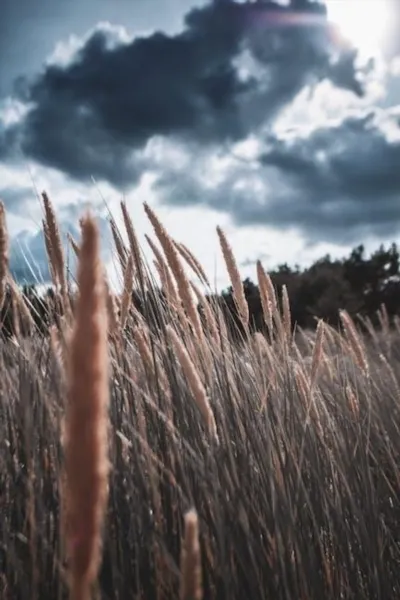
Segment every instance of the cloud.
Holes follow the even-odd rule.
[[[259,260],[262,262],[266,261],[272,258],[270,254],[265,252],[261,252],[251,257],[247,257],[243,260],[241,261],[239,266],[245,268],[254,266],[257,262]]]
[[[265,141],[264,149],[259,158],[259,165],[232,161],[225,164],[220,160],[218,180],[212,181],[205,179],[203,173],[211,170],[209,157],[199,155],[189,168],[165,171],[156,182],[156,186],[165,204],[180,206],[193,204],[204,205],[229,215],[237,226],[272,227],[282,231],[297,230],[312,243],[327,242],[351,244],[367,236],[389,237],[398,235],[400,224],[400,108],[389,110],[378,110],[357,114],[297,136],[284,136],[270,135]]]
[[[0,188],[0,201],[2,201],[5,207],[7,212],[18,216],[21,212],[21,211],[25,210],[32,199],[32,189],[27,187],[22,187],[9,186]]]
[[[43,232],[39,231],[33,234],[27,231],[23,231],[11,237],[10,260],[10,271],[15,280],[21,284],[41,284],[50,281],[50,275],[45,247]]]
[[[49,283],[51,279],[42,229],[33,232],[25,230],[11,236],[10,255],[10,272],[19,284],[35,284],[40,285]],[[71,203],[58,211],[62,216],[59,223],[67,264],[70,271],[74,276],[76,265],[76,258],[69,245],[67,238],[68,232],[79,244],[80,234],[78,224],[78,219],[84,212],[76,205]],[[110,247],[110,232],[107,219],[100,215],[96,215],[102,242],[102,258],[106,263],[109,259]]]
[[[20,130],[19,126],[13,125],[5,125],[0,118],[0,161],[5,163],[15,161],[17,156],[18,148],[17,146],[18,142],[18,134]]]
[[[137,182],[144,170],[151,169],[151,160],[144,160],[141,153],[149,141],[158,136],[172,138],[207,146],[233,142],[244,138],[272,121],[283,107],[287,106],[304,86],[326,79],[359,96],[363,94],[363,85],[356,67],[356,55],[353,50],[337,46],[327,24],[325,5],[309,0],[287,6],[268,0],[241,3],[225,0],[192,10],[186,15],[184,29],[175,36],[157,32],[150,35],[128,39],[121,29],[101,24],[88,34],[69,59],[47,64],[34,81],[19,82],[20,100],[26,102],[30,109],[20,122],[16,136],[26,157],[63,172],[76,180],[89,181],[92,176],[124,189]],[[256,64],[256,74],[246,71],[245,58],[247,52]],[[3,140],[7,130],[0,137],[0,154],[8,146]]]

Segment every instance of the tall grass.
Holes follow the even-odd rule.
[[[320,322],[315,333],[293,331],[287,291],[279,296],[260,262],[257,266],[266,332],[251,334],[243,291],[232,249],[221,229],[218,233],[245,335],[234,335],[221,316],[221,307],[196,284],[209,281],[197,260],[187,248],[172,240],[152,208],[144,206],[161,248],[149,239],[165,294],[161,298],[152,270],[147,266],[125,204],[121,206],[130,246],[126,249],[114,220],[110,223],[125,284],[120,298],[112,293],[99,260],[98,233],[92,217],[81,221],[82,240],[73,242],[79,262],[77,295],[68,288],[55,214],[48,196],[44,196],[49,259],[56,289],[48,336],[39,335],[31,322],[30,328],[15,328],[12,339],[0,339],[0,599],[40,600],[65,598],[140,599],[313,599],[398,598],[400,593],[400,476],[400,348],[398,331],[391,331],[383,308],[384,339],[374,330],[364,337],[347,314],[342,312],[343,333]],[[4,210],[0,210],[1,284],[9,285]],[[132,292],[142,301],[140,314],[132,300]]]

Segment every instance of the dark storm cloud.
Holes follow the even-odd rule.
[[[328,78],[337,86],[361,95],[363,91],[355,65],[355,55],[351,51],[335,48],[326,21],[326,10],[323,5],[306,0],[298,6],[286,7],[269,0],[241,3],[225,0],[189,11],[183,31],[175,36],[158,32],[125,43],[108,29],[99,27],[91,34],[67,66],[48,65],[36,79],[27,86],[24,95],[31,108],[20,126],[21,146],[26,156],[62,171],[79,180],[88,180],[93,176],[122,188],[137,181],[143,170],[151,165],[140,159],[140,150],[152,136],[169,136],[195,140],[199,144],[227,142],[240,139],[270,120],[307,84]],[[246,47],[258,64],[258,74],[244,80],[234,62]]]
[[[292,139],[281,139],[271,136],[267,141],[265,150],[260,158],[260,168],[254,171],[242,164],[233,166],[222,181],[215,187],[206,186],[202,177],[187,169],[184,173],[174,172],[164,173],[156,183],[165,203],[181,206],[192,204],[207,206],[230,215],[237,226],[263,227],[268,226],[282,230],[296,229],[312,242],[354,243],[367,236],[386,237],[398,236],[400,228],[400,114],[381,111],[360,116],[349,117],[339,123],[314,130],[309,135]]]
[[[283,227],[298,225],[307,235],[346,241],[356,232],[375,232],[381,235],[397,235],[400,222],[400,169],[400,135],[399,116],[395,114],[385,116],[373,112],[362,117],[349,117],[336,126],[320,128],[306,138],[292,141],[271,140],[270,147],[260,159],[267,172],[271,169],[277,169],[282,175],[282,193],[269,201],[266,215],[276,226]],[[256,213],[250,208],[243,210],[243,218],[250,222],[257,218]]]
[[[128,0],[83,0],[9,0],[0,0],[0,55],[1,59],[0,78],[0,96],[8,96],[13,88],[13,81],[17,73],[37,73],[45,57],[51,54],[57,42],[68,38],[72,32],[80,37],[97,22],[107,21],[125,24],[128,29],[133,28],[137,31],[148,31],[154,28],[155,23],[162,23],[166,29],[173,31],[180,27],[181,15],[194,4],[203,0],[148,0],[144,2]]]
[[[18,149],[17,147],[20,128],[14,125],[10,126],[6,126],[0,119],[0,161],[6,163],[13,161],[16,157],[18,153]]]

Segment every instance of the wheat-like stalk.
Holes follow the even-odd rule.
[[[269,275],[265,273],[261,261],[257,260],[257,275],[262,309],[264,320],[271,336],[273,329],[273,308],[276,303],[275,293]]]
[[[315,344],[313,350],[311,368],[310,379],[310,383],[311,389],[314,385],[317,377],[318,371],[322,361],[323,352],[324,332],[324,324],[322,320],[319,320],[317,327]]]
[[[59,371],[64,383],[66,380],[67,358],[68,354],[68,347],[66,343],[65,337],[62,333],[61,330],[54,325],[51,325],[49,328],[50,347],[52,350],[54,357],[59,368]]]
[[[274,355],[272,347],[268,343],[262,332],[255,332],[252,337],[251,346],[256,358],[262,369],[262,375],[268,379],[269,382],[274,392],[276,387],[277,379],[276,359]]]
[[[389,340],[390,332],[390,322],[389,317],[386,306],[382,303],[378,312],[378,318],[385,338]]]
[[[67,235],[68,239],[76,257],[79,258],[80,254],[80,249],[78,244],[71,234],[69,232]]]
[[[171,325],[167,325],[167,334],[172,344],[187,380],[195,401],[201,413],[210,432],[217,441],[218,439],[217,428],[213,412],[208,399],[207,395],[196,368],[189,355],[184,345]]]
[[[346,397],[348,401],[349,405],[351,411],[355,417],[358,417],[359,415],[360,408],[358,399],[354,391],[350,385],[351,384],[347,384],[345,390]]]
[[[174,242],[178,251],[193,271],[202,282],[210,288],[210,284],[208,278],[201,264],[196,257],[184,243]]]
[[[45,245],[47,257],[47,260],[49,271],[53,285],[56,289],[58,286],[58,276],[55,270],[55,264],[56,262],[54,257],[53,248],[51,240],[48,226],[46,220],[42,219],[42,225]]]
[[[134,260],[135,270],[135,274],[137,274],[139,283],[142,288],[145,283],[145,273],[143,267],[141,252],[139,242],[131,219],[127,209],[126,203],[123,200],[121,203],[121,208],[123,216],[125,228],[127,232],[130,248]]]
[[[109,469],[107,441],[108,419],[108,400],[107,317],[103,270],[99,259],[99,234],[94,220],[89,216],[83,220],[81,254],[78,267],[79,296],[76,307],[76,315],[69,347],[68,364],[68,400],[66,410],[64,446],[65,454],[65,475],[64,508],[65,541],[69,563],[70,600],[89,600],[91,587],[97,576],[101,554],[103,520],[107,501],[108,473]]]
[[[110,224],[112,236],[119,260],[122,272],[124,275],[127,265],[128,257],[128,253],[126,248],[122,240],[121,236],[114,219],[111,216],[110,220]]]
[[[398,398],[400,399],[400,388],[396,373],[392,365],[388,360],[384,354],[380,353],[379,358],[382,364],[385,368],[389,374],[391,380],[397,397]]]
[[[356,363],[366,376],[369,374],[369,368],[367,358],[362,345],[361,341],[354,323],[347,311],[343,310],[340,313],[340,318],[344,328],[345,332],[351,351]]]
[[[146,233],[145,237],[156,259],[154,264],[159,275],[162,286],[166,295],[167,301],[174,310],[180,311],[181,304],[175,284],[169,268],[162,254],[150,237]]]
[[[182,312],[180,304],[181,304],[176,291],[172,277],[167,264],[163,261],[162,263],[154,259],[153,263],[158,274],[160,279],[162,292],[165,294],[165,297],[170,308],[178,312]]]
[[[203,310],[205,319],[206,325],[209,331],[214,342],[219,343],[219,335],[217,322],[215,316],[207,299],[200,289],[191,281],[191,285],[196,297],[199,304]]]
[[[197,513],[193,510],[189,510],[184,517],[184,541],[181,553],[181,558],[180,569],[181,573],[180,594],[180,600],[202,600],[203,595],[202,586],[201,561],[198,526],[198,520]]]
[[[144,205],[145,211],[153,227],[159,241],[163,249],[165,256],[177,283],[180,298],[188,316],[189,320],[192,325],[197,336],[201,338],[203,334],[199,315],[192,296],[190,284],[183,269],[177,250],[171,238],[153,210],[145,203]]]
[[[307,414],[307,420],[309,416],[313,419],[313,423],[319,435],[322,436],[322,430],[318,412],[313,391],[310,387],[310,382],[300,365],[296,365],[295,370],[295,378],[300,398],[301,399]]]
[[[64,292],[67,288],[65,274],[65,263],[60,231],[55,213],[54,208],[46,192],[43,192],[42,195],[45,213],[45,217],[49,239],[51,247],[51,254],[50,259],[52,263],[53,270],[56,277],[56,281]]]
[[[122,298],[121,302],[120,317],[120,322],[121,332],[124,329],[128,316],[132,300],[134,268],[133,256],[130,253],[124,275],[124,284]]]
[[[133,332],[134,336],[139,352],[142,361],[145,368],[149,369],[149,370],[153,375],[154,373],[153,356],[150,347],[146,338],[142,327],[135,326]]]
[[[156,259],[160,264],[164,262],[165,262],[162,253],[150,237],[146,234],[145,233],[145,238],[149,245]]]
[[[20,331],[19,324],[20,322],[23,326],[24,333],[31,333],[35,326],[34,320],[31,311],[28,306],[18,286],[9,273],[7,279],[11,291],[11,295],[13,299],[13,304],[15,312],[14,319],[14,324],[18,320],[17,330]]]
[[[283,325],[286,337],[286,341],[289,346],[291,344],[292,336],[292,321],[291,316],[290,303],[287,289],[286,285],[282,285],[282,301],[283,321]]]
[[[149,372],[154,379],[158,378],[158,382],[165,396],[169,398],[170,394],[168,381],[163,368],[156,356],[153,357],[152,349],[146,338],[143,325],[134,327],[133,334],[141,359],[144,366]]]
[[[371,317],[359,315],[358,318],[359,320],[365,328],[373,341],[377,349],[380,345],[378,335],[370,318]]]
[[[221,248],[229,276],[232,284],[234,300],[241,320],[247,330],[249,319],[249,311],[247,301],[245,297],[243,286],[237,264],[231,247],[222,229],[218,225],[217,230]]]
[[[108,320],[108,328],[110,336],[114,338],[116,337],[119,331],[119,322],[116,304],[115,297],[112,293],[107,279],[106,275],[104,275],[104,282],[106,293],[106,301]]]

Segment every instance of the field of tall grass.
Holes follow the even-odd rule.
[[[45,335],[36,330],[29,306],[9,274],[5,208],[0,208],[0,303],[11,293],[14,324],[12,338],[0,338],[0,599],[5,600],[112,599],[169,600],[283,600],[394,599],[400,596],[400,383],[400,333],[390,325],[382,307],[379,332],[365,323],[368,334],[362,334],[345,311],[338,330],[319,321],[314,332],[299,331],[291,321],[289,298],[285,289],[277,291],[260,263],[256,266],[265,323],[265,331],[254,333],[249,325],[247,305],[234,255],[222,229],[217,231],[242,326],[240,335],[233,335],[217,303],[203,292],[209,288],[207,276],[189,249],[172,240],[151,207],[143,206],[154,230],[154,239],[147,238],[154,255],[154,269],[145,262],[126,204],[121,204],[128,245],[111,218],[111,228],[124,281],[122,294],[113,294],[99,257],[99,235],[95,218],[88,213],[81,218],[81,239],[69,241],[78,258],[77,288],[69,286],[59,229],[51,200],[43,194],[44,232],[55,294]],[[133,292],[146,300],[140,313],[132,301]]]

